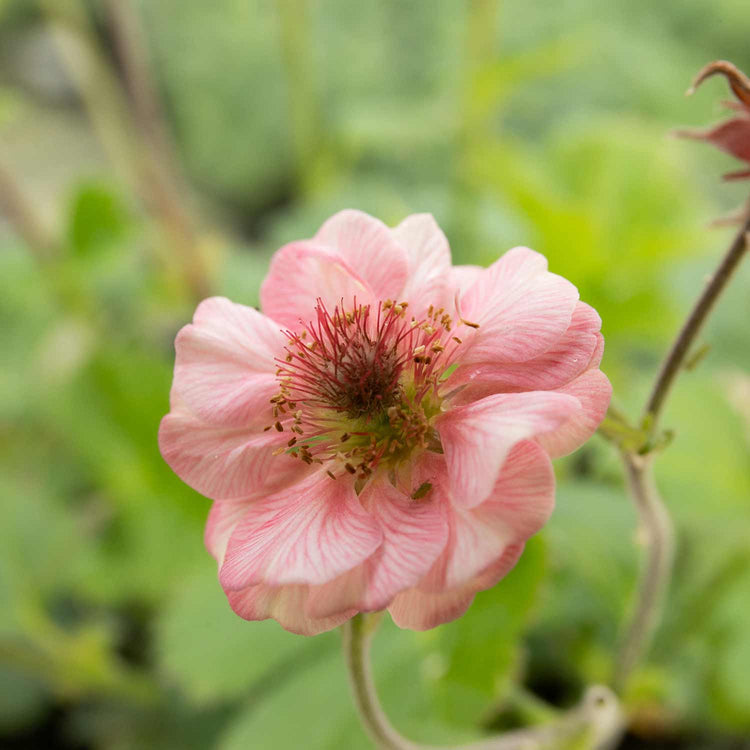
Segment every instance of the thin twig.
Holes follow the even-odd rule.
[[[157,88],[152,74],[148,50],[140,18],[130,0],[106,0],[110,23],[119,59],[124,72],[126,89],[132,104],[134,124],[149,151],[150,176],[158,190],[155,198],[163,214],[168,217],[173,229],[181,238],[182,243],[191,247],[196,244],[195,230],[191,216],[184,204],[186,190],[176,158],[174,145],[166,124]]]
[[[30,251],[40,260],[47,260],[51,254],[54,244],[53,240],[47,228],[35,208],[28,200],[23,190],[11,172],[0,161],[0,211],[7,219],[14,230],[23,240]]]
[[[727,252],[696,303],[668,353],[662,365],[644,411],[644,417],[651,419],[651,430],[655,429],[657,421],[663,409],[664,404],[676,377],[682,368],[693,344],[704,323],[741,260],[747,248],[747,234],[750,229],[750,216],[748,216],[734,239]]]
[[[142,201],[168,238],[170,247],[174,248],[175,263],[193,297],[200,299],[210,295],[209,275],[202,258],[198,239],[189,210],[183,207],[181,194],[171,173],[164,166],[163,142],[156,134],[151,113],[156,105],[147,103],[147,97],[156,96],[155,89],[149,94],[139,93],[141,103],[137,106],[125,96],[117,76],[101,47],[87,10],[78,0],[59,3],[55,0],[40,0],[59,48],[61,56],[78,88],[94,127],[117,171]],[[125,71],[140,71],[134,75],[142,76],[147,69],[146,62],[138,58],[140,51],[133,43],[130,30],[115,30],[132,61]],[[143,85],[139,77],[137,85],[129,83],[131,90]]]

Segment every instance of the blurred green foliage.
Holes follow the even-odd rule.
[[[667,137],[670,128],[715,118],[718,85],[685,102],[681,95],[694,72],[708,59],[725,56],[750,69],[746,42],[750,21],[744,0],[655,4],[644,0],[534,4],[518,0],[434,3],[153,0],[136,3],[178,156],[195,193],[192,212],[201,228],[195,247],[172,241],[154,205],[100,156],[84,164],[78,157],[96,138],[76,96],[54,96],[27,72],[48,64],[49,27],[77,2],[0,2],[0,158],[58,239],[51,255],[37,253],[6,226],[0,232],[0,733],[20,747],[153,748],[367,748],[350,702],[337,633],[309,640],[288,634],[272,622],[246,624],[229,611],[201,537],[208,502],[184,486],[163,463],[155,440],[159,421],[168,408],[174,334],[190,318],[197,297],[184,266],[198,262],[210,289],[252,306],[272,250],[287,241],[310,235],[334,210],[357,206],[395,224],[410,212],[430,210],[448,233],[456,263],[489,263],[514,244],[528,244],[547,254],[552,269],[572,279],[602,315],[607,347],[604,363],[620,407],[636,415],[662,352],[729,235],[706,224],[743,197],[742,187],[720,187],[726,159]],[[541,721],[578,699],[585,684],[609,679],[619,627],[629,608],[639,561],[634,515],[612,449],[598,438],[558,466],[560,482],[556,514],[505,581],[481,595],[463,619],[424,634],[402,632],[386,621],[375,641],[376,674],[385,705],[399,729],[418,740],[447,743],[480,737],[487,729]],[[656,642],[625,697],[632,733],[658,747],[734,747],[720,738],[750,733],[750,352],[747,329],[750,271],[744,268],[704,337],[713,347],[706,361],[682,378],[665,420],[678,436],[658,459],[657,474],[680,535],[674,584]],[[105,4],[83,4],[92,23],[82,42],[99,44],[107,64],[118,64]],[[42,157],[62,139],[83,146],[50,162]]]

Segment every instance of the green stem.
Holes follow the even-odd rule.
[[[653,454],[640,455],[636,450],[627,450],[622,453],[630,493],[637,511],[646,549],[646,558],[639,580],[632,617],[625,627],[615,666],[614,686],[621,691],[635,667],[648,648],[659,620],[664,598],[668,589],[672,568],[674,540],[673,526],[668,512],[658,492],[653,475]],[[684,369],[695,340],[722,293],[730,281],[747,250],[750,215],[744,221],[718,266],[698,298],[663,362],[644,410],[643,424],[648,426],[649,434],[653,436],[667,399],[679,373]]]
[[[463,745],[451,745],[452,750],[566,750],[576,748],[591,750],[606,750],[620,736],[623,723],[618,701],[612,692],[602,686],[593,686],[587,690],[581,703],[562,716],[559,720],[542,726],[514,731]],[[343,625],[343,646],[355,703],[365,729],[379,750],[447,750],[449,749],[415,743],[405,738],[391,725],[378,700],[370,662],[370,647],[381,613],[373,615],[357,615]]]
[[[630,620],[626,627],[616,661],[613,683],[616,690],[620,691],[626,686],[628,678],[648,647],[660,618],[664,597],[667,592],[672,568],[674,544],[674,534],[672,521],[656,487],[652,467],[653,455],[643,456],[624,452],[623,457],[630,493],[638,513],[640,530],[646,550],[645,560],[638,583],[634,609]]]
[[[363,726],[378,748],[385,750],[417,750],[419,746],[402,737],[389,722],[378,700],[369,658],[371,642],[379,620],[378,615],[357,615],[343,625],[343,645],[354,698]]]

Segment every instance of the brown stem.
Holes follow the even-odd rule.
[[[182,206],[182,197],[169,169],[164,167],[163,143],[155,133],[152,114],[158,106],[147,102],[156,93],[152,86],[150,94],[141,89],[147,66],[139,56],[138,43],[133,41],[133,14],[126,30],[114,25],[123,58],[128,57],[130,64],[123,62],[127,76],[136,75],[137,81],[129,81],[130,90],[138,90],[139,104],[129,102],[108,60],[102,52],[86,8],[77,0],[60,3],[56,0],[40,0],[49,20],[63,60],[77,86],[95,128],[118,172],[134,190],[166,235],[175,255],[175,265],[193,296],[200,299],[210,294],[207,272],[190,212]],[[119,8],[117,12],[127,18],[127,9]]]
[[[653,454],[641,455],[632,450],[622,452],[629,487],[639,518],[639,523],[646,551],[646,558],[639,580],[633,614],[625,628],[615,667],[614,686],[621,691],[636,665],[647,649],[657,624],[671,574],[673,555],[673,524],[656,487],[653,475]],[[662,365],[644,410],[643,421],[653,435],[666,401],[678,374],[683,368],[696,338],[707,318],[735,271],[747,248],[747,239],[750,228],[750,216],[746,215],[744,222],[679,332]]]
[[[119,59],[124,71],[126,88],[131,101],[135,127],[148,147],[151,167],[149,177],[157,180],[158,195],[156,200],[185,244],[194,245],[196,241],[193,223],[189,213],[183,204],[183,194],[185,190],[175,154],[174,146],[164,119],[161,103],[152,75],[148,51],[140,19],[130,0],[106,0],[112,30]]]
[[[644,417],[651,419],[651,430],[655,428],[658,419],[677,375],[682,368],[693,344],[704,323],[737,267],[747,247],[747,234],[750,229],[750,216],[746,218],[724,257],[696,303],[674,342],[662,365],[644,411]]]
[[[13,228],[24,241],[32,253],[40,260],[44,260],[49,257],[54,246],[54,242],[42,220],[13,175],[4,165],[0,162],[0,210],[6,217]]]

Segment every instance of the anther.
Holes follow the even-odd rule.
[[[282,432],[283,431],[283,427],[280,421],[276,421],[274,425],[274,426],[278,432]]]

